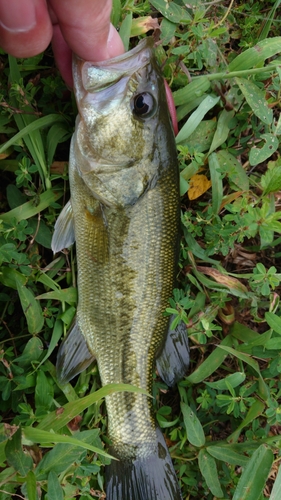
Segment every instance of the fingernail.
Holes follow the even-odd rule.
[[[31,30],[35,26],[36,22],[36,17],[34,1],[32,0],[9,0],[7,3],[7,0],[0,0],[0,25],[7,30],[13,32],[26,32]]]

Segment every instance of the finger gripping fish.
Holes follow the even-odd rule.
[[[131,51],[119,57],[100,63],[86,62],[74,56],[73,70],[76,98],[79,112],[71,146],[69,170],[71,198],[63,210],[56,224],[52,247],[55,252],[69,246],[76,240],[79,298],[76,321],[59,351],[57,366],[59,379],[64,383],[86,368],[96,357],[102,384],[123,383],[135,385],[151,393],[152,377],[156,357],[159,373],[172,386],[186,368],[188,352],[183,328],[168,333],[168,343],[164,346],[169,326],[168,318],[163,315],[174,285],[178,252],[179,216],[179,182],[176,149],[166,101],[164,85],[154,54],[152,40],[147,38]],[[108,420],[108,432],[111,443],[110,453],[117,458],[107,469],[107,500],[180,500],[181,496],[169,453],[164,439],[155,422],[150,398],[143,394],[119,392],[106,397]]]

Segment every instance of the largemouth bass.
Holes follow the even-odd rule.
[[[69,246],[76,240],[79,298],[76,321],[59,351],[57,367],[60,380],[66,382],[84,369],[96,358],[102,384],[123,383],[135,385],[151,393],[153,370],[157,356],[159,373],[171,386],[182,374],[188,365],[188,350],[184,327],[168,333],[169,319],[163,315],[175,283],[176,264],[178,256],[179,214],[179,178],[175,142],[166,101],[164,83],[154,55],[152,38],[140,42],[138,46],[122,56],[100,63],[86,62],[74,56],[73,71],[76,97],[79,113],[71,146],[69,170],[71,198],[56,223],[52,246],[54,253]],[[111,443],[110,453],[118,459],[107,467],[107,500],[180,500],[181,496],[176,477],[165,441],[155,422],[150,398],[143,394],[120,392],[107,396],[108,432]]]

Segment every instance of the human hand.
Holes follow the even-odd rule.
[[[83,59],[90,61],[101,61],[122,54],[124,50],[123,44],[119,35],[115,29],[110,23],[110,16],[113,0],[0,0],[0,46],[7,52],[16,57],[30,57],[43,52],[52,40],[53,49],[57,65],[64,79],[68,85],[72,87],[71,56],[72,51]]]

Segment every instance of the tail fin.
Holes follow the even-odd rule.
[[[154,452],[144,458],[136,456],[133,460],[123,458],[114,452],[114,449],[110,449],[110,453],[118,459],[112,461],[110,465],[106,467],[106,500],[182,500],[182,498],[177,479],[165,440],[159,429],[157,429],[157,441]]]

